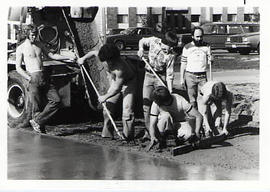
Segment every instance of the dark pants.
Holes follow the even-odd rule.
[[[39,71],[41,72],[35,72],[30,74],[31,76],[31,80],[29,84],[30,100],[32,104],[32,117],[39,125],[43,125],[58,111],[60,103],[60,98],[57,91],[54,86],[49,82],[48,77],[45,76],[44,72]],[[44,107],[43,103],[47,103],[46,102],[48,103]]]

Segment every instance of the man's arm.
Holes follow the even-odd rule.
[[[51,59],[60,61],[63,60],[70,60],[74,61],[76,58],[75,54],[74,56],[65,56],[58,54],[56,54],[49,52],[48,55]]]
[[[124,81],[123,75],[123,71],[119,70],[114,70],[114,72],[113,72],[115,75],[115,80],[113,80],[111,85],[108,91],[105,95],[99,97],[99,102],[101,103],[106,102],[106,100],[114,96],[121,91]]]
[[[150,45],[151,41],[155,38],[153,37],[150,37],[146,38],[142,38],[139,42],[139,46],[138,44],[139,51],[138,49],[137,55],[141,58],[143,56],[144,46],[150,47]]]
[[[168,89],[170,93],[172,93],[173,87],[174,72],[174,68],[175,56],[171,56],[173,57],[171,58],[167,65],[166,74],[166,80]]]
[[[24,70],[22,68],[22,63],[23,57],[22,48],[20,45],[16,50],[16,71],[26,79],[29,81],[31,80],[31,76]]]
[[[207,59],[208,65],[211,65],[213,58],[212,57],[212,53],[210,45],[208,48]]]
[[[96,50],[92,51],[90,51],[82,57],[77,59],[77,63],[80,65],[82,65],[85,61],[85,60],[93,57],[97,57],[98,55],[98,51]]]
[[[228,124],[230,119],[231,114],[231,110],[233,99],[231,94],[229,94],[227,101],[226,99],[225,108],[225,115],[224,119],[223,132],[226,134],[228,134],[227,127]]]
[[[206,132],[210,131],[210,133],[212,129],[211,128],[209,121],[209,111],[207,110],[211,110],[208,108],[210,107],[209,104],[209,96],[207,95],[203,95],[200,102],[201,102],[201,113],[203,117],[203,121],[205,124],[206,128]]]
[[[180,74],[180,84],[183,88],[185,85],[185,80],[184,76],[186,68],[187,62],[186,49],[184,46],[183,51],[181,58]]]

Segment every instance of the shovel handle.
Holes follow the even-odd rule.
[[[166,85],[156,72],[154,71],[152,67],[145,58],[142,58],[142,59],[145,63],[150,69],[152,72],[160,82],[162,85],[162,86],[167,87]]]

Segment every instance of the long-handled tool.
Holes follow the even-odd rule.
[[[80,65],[80,67],[82,75],[84,82],[85,88],[87,91],[87,96],[90,103],[91,99],[90,101],[90,94],[89,96],[88,90],[85,79],[83,72],[84,74],[84,71],[89,80],[97,95],[99,97],[100,95],[95,85],[87,71],[83,65]],[[79,53],[76,44],[74,35],[71,28],[68,20],[65,13],[64,9],[62,9],[63,14],[66,21],[66,22],[71,34],[71,38],[73,42],[75,50],[75,53],[78,58],[79,58]],[[102,103],[103,106],[116,132],[119,136],[121,139],[125,139],[123,135],[121,134],[116,125],[108,109],[107,108],[105,103]],[[91,105],[90,107],[92,108]]]
[[[105,103],[102,103],[103,107],[105,110],[109,118],[110,119],[113,126],[116,132],[119,136],[121,139],[125,139],[125,137],[121,134],[116,125],[107,107]],[[100,96],[99,92],[98,91],[94,84],[94,83],[89,75],[87,71],[83,65],[81,65],[83,70],[85,71],[85,73],[94,89],[98,97]]]
[[[75,54],[77,58],[79,58],[79,54],[76,42],[75,41],[75,37],[71,28],[67,17],[63,8],[62,7],[62,12],[65,19],[65,20],[70,32],[68,33],[70,34],[68,34],[72,41],[73,42]],[[81,66],[80,65],[80,69],[84,83],[84,86],[88,102],[89,105],[91,109],[93,109],[95,111],[97,110],[92,103],[87,85],[85,79],[83,71]]]
[[[142,59],[152,72],[160,82],[162,85],[162,86],[167,87],[166,85],[156,72],[154,70],[152,67],[145,58],[142,57]]]
[[[212,82],[212,61],[210,61],[209,66],[209,73],[210,79]]]

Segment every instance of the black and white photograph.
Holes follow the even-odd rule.
[[[268,167],[263,168],[268,150],[262,140],[267,140],[267,124],[261,122],[267,118],[267,104],[260,101],[269,87],[265,84],[267,80],[262,81],[262,68],[269,61],[262,56],[267,52],[260,42],[266,43],[268,39],[260,37],[260,33],[266,29],[263,15],[267,8],[255,1],[243,0],[230,3],[199,3],[193,2],[170,3],[160,2],[156,4],[146,3],[90,3],[42,4],[5,4],[5,15],[1,14],[6,35],[2,40],[4,73],[1,79],[1,86],[3,109],[4,149],[4,182],[6,187],[13,182],[19,181],[29,183],[27,189],[31,189],[31,181],[36,182],[34,189],[43,181],[59,181],[58,185],[65,185],[65,180],[69,180],[67,186],[79,180],[86,186],[84,182],[90,181],[96,189],[103,187],[110,191],[110,186],[125,181],[127,191],[136,190],[134,181],[143,182],[139,189],[146,185],[149,191],[170,189],[168,182],[172,182],[172,191],[180,190],[181,182],[188,182],[190,190],[201,189],[192,182],[201,182],[213,190],[216,182],[227,181],[224,188],[217,187],[217,191],[228,191],[232,181],[247,183],[236,185],[231,191],[244,188],[269,190],[264,175]],[[109,182],[107,187],[99,181],[104,181]]]

